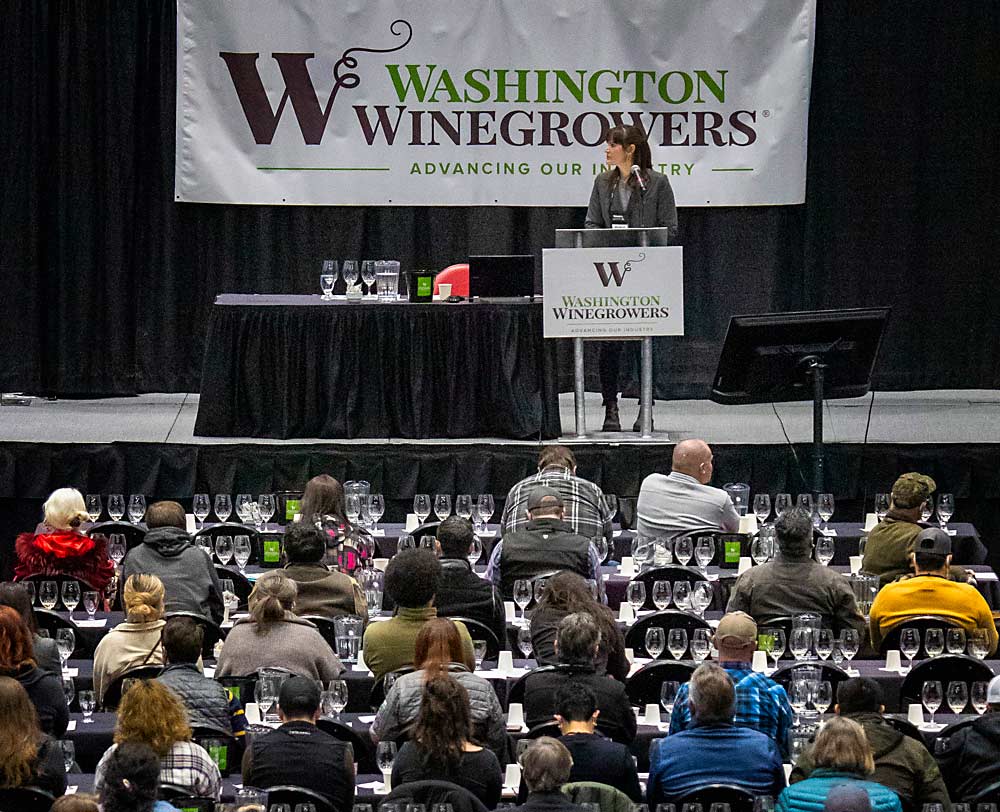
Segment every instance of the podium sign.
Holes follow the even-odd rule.
[[[543,254],[543,326],[545,338],[622,339],[684,334],[683,281],[683,250],[681,246],[658,247],[641,247],[544,249]]]

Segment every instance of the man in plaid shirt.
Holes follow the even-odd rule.
[[[602,535],[613,550],[612,521],[613,515],[606,505],[603,492],[596,484],[576,476],[576,459],[569,447],[558,445],[550,445],[544,447],[539,457],[538,472],[516,483],[508,493],[501,519],[501,536],[523,528],[529,520],[526,508],[529,494],[537,485],[544,485],[557,491],[563,499],[564,509],[564,521],[573,528],[574,533],[590,539]]]
[[[760,731],[775,741],[784,758],[788,758],[788,736],[794,717],[787,695],[783,687],[768,677],[751,669],[752,654],[757,644],[757,626],[752,617],[742,612],[730,612],[722,618],[714,636],[714,642],[719,652],[719,664],[731,678],[735,687],[736,712],[733,724]],[[692,723],[688,686],[684,684],[678,689],[671,717],[669,734],[690,728]]]

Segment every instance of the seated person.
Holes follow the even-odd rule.
[[[730,612],[722,618],[715,632],[713,641],[719,653],[718,663],[734,683],[736,708],[734,725],[755,729],[765,734],[775,742],[783,756],[788,755],[788,734],[794,720],[794,715],[784,688],[769,677],[754,671],[751,666],[753,654],[757,647],[757,625],[750,616],[742,612]],[[694,725],[688,700],[689,682],[680,686],[676,696],[670,723],[671,735]]]
[[[925,804],[938,803],[946,810],[950,808],[949,794],[937,764],[923,743],[901,733],[887,723],[883,716],[882,692],[877,682],[866,677],[845,680],[838,686],[835,713],[860,724],[873,751],[874,769],[870,779],[895,791],[906,809],[923,809]],[[799,755],[789,779],[792,784],[810,777],[815,768],[811,746]]]
[[[561,732],[560,741],[566,746],[572,756],[572,766],[568,782],[597,782],[617,788],[638,804],[644,802],[634,759],[630,750],[626,745],[611,741],[596,730],[597,719],[600,714],[594,692],[588,686],[567,684],[561,687],[556,695],[557,711],[555,717]],[[518,800],[523,803],[527,798],[527,785],[522,781]]]
[[[104,775],[105,779],[99,792],[100,812],[177,812],[176,808],[165,800],[157,800],[160,788],[160,760],[152,749],[143,743],[127,742],[115,748],[105,767]],[[64,805],[56,807],[62,802],[79,796],[73,795],[60,798],[52,808],[53,812],[91,812],[91,808],[85,805],[76,806]]]
[[[464,655],[461,637],[454,622],[446,618],[431,618],[424,623],[416,637],[414,665],[418,670],[396,678],[379,709],[370,731],[373,740],[397,740],[406,736],[418,716],[423,696],[423,686],[427,679],[445,670],[465,689],[470,700],[469,716],[472,724],[471,740],[487,745],[501,758],[506,758],[508,742],[505,716],[494,689],[488,681],[470,672],[460,661]]]
[[[66,792],[66,780],[62,752],[59,742],[41,731],[37,712],[25,689],[15,679],[0,675],[0,714],[4,727],[0,740],[0,788],[37,787],[58,796]]]
[[[32,603],[32,597],[25,584],[9,582],[0,582],[0,605],[8,606],[14,609],[19,613],[31,632],[34,658],[39,669],[49,672],[61,678],[63,673],[57,644],[55,640],[49,637],[43,637],[38,634],[38,627]]]
[[[565,522],[564,499],[558,491],[550,487],[538,485],[529,493],[527,501],[529,521],[522,529],[510,532],[494,546],[488,563],[485,577],[499,588],[505,600],[512,600],[514,583],[518,580],[529,580],[537,576],[563,570],[575,572],[585,579],[594,580],[603,596],[603,581],[600,571],[600,557],[589,538],[574,533],[570,525]]]
[[[292,676],[283,681],[279,694],[278,707],[281,726],[269,733],[253,737],[242,758],[243,785],[264,789],[282,785],[294,785],[317,792],[338,810],[351,809],[354,801],[355,789],[354,753],[351,744],[340,740],[317,728],[316,722],[320,715],[320,690],[314,679]]]
[[[294,612],[299,616],[313,615],[331,618],[346,615],[357,615],[368,623],[368,608],[362,589],[356,580],[348,575],[328,568],[323,562],[327,550],[326,539],[322,531],[310,524],[301,522],[288,525],[284,537],[284,550],[287,563],[284,568],[284,574],[296,584],[297,594]]]
[[[224,736],[244,736],[246,728],[244,714],[239,702],[231,699],[227,690],[219,683],[205,676],[198,666],[203,645],[203,627],[189,617],[173,617],[167,619],[162,632],[162,643],[166,664],[158,680],[175,694],[185,707],[190,725],[196,729],[213,731]]]
[[[807,613],[815,613],[821,616],[824,627],[832,627],[837,635],[844,628],[854,628],[864,637],[865,620],[858,610],[855,596],[848,580],[841,574],[812,559],[813,527],[811,513],[800,508],[792,508],[780,515],[774,523],[778,548],[777,556],[767,563],[755,566],[738,577],[732,590],[726,612],[746,612],[761,626],[772,618]]]
[[[390,620],[369,624],[365,631],[363,645],[365,661],[377,680],[389,672],[414,664],[416,639],[424,623],[438,614],[434,602],[441,575],[441,565],[432,551],[422,548],[399,551],[390,561],[385,571],[385,591],[396,607],[395,614]],[[471,637],[463,623],[455,623],[463,643],[462,664],[470,671],[474,671],[475,663]]]
[[[650,751],[650,767],[646,801],[653,809],[658,803],[671,801],[707,784],[717,783],[738,786],[755,795],[777,796],[786,783],[781,755],[774,741],[760,731],[734,726],[735,694],[732,681],[723,669],[713,663],[705,662],[696,669],[690,681],[689,700],[693,724],[690,728],[654,741]]]
[[[123,597],[126,620],[110,631],[97,645],[94,657],[93,684],[97,702],[101,704],[109,684],[125,672],[141,666],[162,665],[163,657],[161,634],[165,621],[163,620],[165,593],[163,584],[157,576],[143,573],[130,575],[125,583]]]
[[[473,541],[473,526],[469,520],[458,516],[449,516],[439,525],[436,536],[436,544],[442,571],[435,602],[439,616],[461,617],[479,621],[492,630],[503,647],[506,636],[506,622],[503,601],[495,587],[474,572],[468,558]]]
[[[121,577],[124,582],[133,574],[154,573],[165,586],[165,612],[193,612],[221,624],[224,616],[221,586],[211,558],[193,544],[191,536],[186,530],[186,518],[184,508],[175,501],[159,501],[149,506],[145,516],[148,531],[141,544],[129,550],[121,565]]]
[[[588,686],[596,697],[603,728],[618,741],[633,741],[636,733],[636,719],[623,684],[598,673],[594,664],[599,646],[600,635],[596,624],[590,615],[580,613],[567,616],[560,624],[556,644],[556,652],[560,663],[551,670],[540,669],[525,676],[524,713],[528,727],[533,727],[552,721],[558,707],[556,699],[559,690],[565,686]]]
[[[951,559],[951,537],[940,528],[930,528],[920,532],[915,539],[912,558],[915,575],[887,585],[878,592],[870,611],[871,645],[877,650],[883,638],[889,631],[905,624],[908,618],[921,615],[937,615],[954,620],[969,634],[978,631],[986,635],[990,655],[997,650],[998,636],[991,609],[977,589],[969,584],[952,581],[948,578]]]
[[[54,491],[43,505],[44,523],[33,533],[22,533],[16,538],[15,546],[18,562],[14,568],[15,581],[34,575],[65,575],[76,579],[101,592],[114,575],[114,565],[107,553],[107,540],[101,535],[91,538],[81,532],[80,528],[89,518],[82,494],[74,488],[62,488]]]
[[[106,770],[114,762],[116,749],[124,744],[137,742],[149,746],[160,759],[160,783],[182,788],[191,795],[219,799],[221,792],[221,777],[218,767],[205,749],[192,741],[192,734],[184,708],[174,694],[157,681],[140,679],[135,681],[123,695],[118,709],[114,743],[103,755],[96,768],[94,785],[97,792],[101,793],[107,779]]]
[[[14,679],[23,687],[35,709],[43,733],[56,737],[62,736],[68,727],[69,715],[60,677],[40,669],[35,665],[30,630],[18,613],[9,606],[0,606],[0,675]]]
[[[562,571],[547,579],[545,588],[530,615],[530,627],[533,650],[536,661],[539,665],[551,665],[559,662],[554,649],[559,623],[570,614],[581,612],[591,615],[600,630],[600,644],[595,665],[598,673],[604,673],[624,683],[630,669],[630,664],[625,656],[624,637],[611,610],[595,599],[587,582],[575,573]]]
[[[338,657],[331,649],[314,624],[295,615],[293,611],[296,603],[297,587],[281,570],[271,570],[258,577],[249,598],[249,617],[238,619],[224,642],[217,664],[215,676],[244,676],[255,673],[262,668],[283,668],[296,674],[325,682],[338,678],[344,669]]]
[[[962,727],[946,738],[939,739],[940,747],[936,749],[936,757],[950,797],[957,802],[970,802],[976,800],[989,789],[1000,786],[1000,675],[990,681],[987,691],[987,710],[981,717]]]
[[[334,566],[342,573],[352,574],[364,560],[374,554],[370,537],[366,530],[350,522],[346,515],[345,493],[341,482],[326,474],[319,474],[308,481],[303,494],[296,523],[317,527],[326,539],[327,551],[324,563]]]
[[[511,808],[508,812],[583,812],[583,807],[572,802],[561,792],[562,788],[569,780],[572,767],[572,759],[568,749],[560,740],[550,737],[540,737],[529,745],[520,760],[523,783],[527,786],[528,794],[526,803]]]
[[[448,781],[468,789],[489,809],[495,808],[500,800],[503,780],[499,761],[494,753],[471,742],[470,700],[465,688],[445,671],[439,670],[424,682],[419,712],[409,740],[400,749],[393,763],[391,784],[395,786],[422,780]]]

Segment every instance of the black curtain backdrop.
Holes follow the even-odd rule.
[[[170,0],[8,0],[0,17],[0,97],[5,115],[0,137],[6,158],[0,227],[5,319],[0,320],[0,388],[72,396],[198,390],[207,312],[219,292],[312,292],[324,257],[398,257],[406,267],[441,267],[476,252],[536,252],[552,244],[554,228],[582,226],[584,208],[382,208],[210,206],[173,203],[176,5]],[[888,304],[894,309],[875,384],[882,389],[1000,388],[1000,321],[997,317],[996,221],[1000,198],[995,160],[1000,119],[1000,4],[976,0],[858,3],[820,0],[812,90],[806,205],[786,207],[682,209],[679,216],[686,255],[687,336],[657,341],[657,396],[704,396],[729,318],[734,313]]]

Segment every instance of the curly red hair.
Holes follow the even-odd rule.
[[[17,671],[24,663],[29,662],[34,666],[34,656],[31,632],[21,615],[15,610],[8,606],[0,606],[0,670],[9,673]]]

